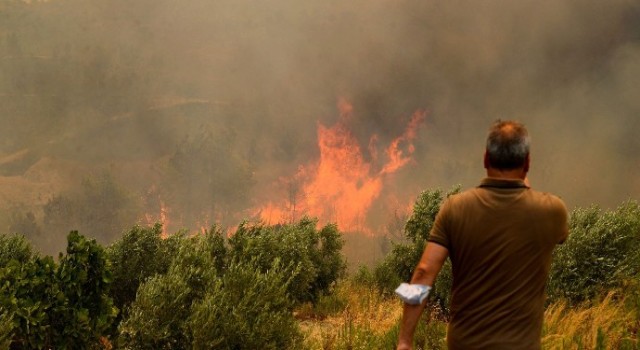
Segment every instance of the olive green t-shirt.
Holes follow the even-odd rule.
[[[437,216],[428,240],[448,248],[453,270],[453,279],[451,309],[451,320],[448,327],[447,338],[448,348],[454,350],[499,349],[540,349],[546,283],[554,247],[568,237],[567,211],[563,201],[553,195],[532,190],[520,180],[509,180],[485,178],[479,187],[449,197],[443,204]]]

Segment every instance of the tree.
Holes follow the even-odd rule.
[[[75,232],[71,232],[68,237],[67,254],[61,254],[57,264],[50,256],[43,257],[30,255],[27,246],[19,239],[1,236],[0,242],[15,242],[11,244],[0,244],[0,255],[6,259],[0,267],[0,307],[0,326],[9,332],[7,336],[0,336],[0,342],[10,343],[10,349],[74,348],[88,349],[96,347],[111,325],[117,312],[108,293],[110,281],[109,269],[103,248],[93,240],[89,240]],[[17,245],[20,249],[11,249]]]
[[[437,214],[444,200],[449,196],[460,192],[460,186],[456,186],[445,194],[442,190],[433,190],[423,191],[417,198],[411,215],[405,225],[404,232],[408,243],[394,243],[391,253],[374,269],[374,281],[380,290],[386,293],[391,293],[400,283],[409,281],[416,266],[423,252]],[[442,310],[448,310],[452,280],[451,260],[447,259],[437,278],[431,294]]]
[[[84,232],[88,232],[101,241],[106,242],[122,232],[129,225],[135,221],[137,204],[134,200],[115,180],[110,174],[105,172],[95,177],[85,178],[82,182],[81,190],[77,193],[71,193],[54,196],[44,206],[44,221],[45,230],[56,233],[71,230],[78,230]]]
[[[547,290],[550,300],[565,299],[572,303],[576,303],[588,300],[610,290],[622,287],[627,280],[637,280],[640,273],[640,205],[634,201],[630,201],[623,204],[615,210],[605,211],[596,206],[588,208],[578,208],[571,212],[569,226],[570,233],[566,242],[558,246],[554,252],[550,273],[550,278]]]
[[[288,292],[296,300],[300,302],[309,301],[316,301],[319,296],[330,292],[333,285],[338,279],[344,275],[346,264],[341,254],[341,250],[344,243],[335,225],[327,225],[320,229],[316,229],[317,220],[304,217],[297,223],[272,226],[266,226],[261,224],[251,225],[247,223],[240,225],[235,233],[229,240],[229,259],[233,262],[247,261],[253,259],[262,272],[266,272],[274,263],[278,259],[292,263],[291,269],[299,268],[304,272],[295,278]]]
[[[161,223],[150,227],[135,226],[107,248],[106,252],[111,265],[113,283],[110,292],[116,307],[121,310],[118,321],[122,318],[128,307],[135,299],[139,286],[148,279],[158,274],[166,274],[173,259],[173,252],[167,249],[168,244],[161,238],[162,230]]]
[[[185,216],[186,223],[191,225],[203,217],[230,217],[232,212],[246,207],[248,203],[248,197],[253,181],[253,168],[244,155],[240,154],[234,146],[234,137],[231,131],[220,126],[216,126],[208,131],[186,139],[179,145],[169,160],[170,170],[166,187],[170,194],[170,200],[181,209]]]

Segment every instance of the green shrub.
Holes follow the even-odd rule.
[[[229,260],[234,263],[250,261],[254,261],[262,272],[266,272],[273,264],[276,259],[291,262],[291,268],[300,268],[303,273],[297,275],[294,281],[290,285],[288,292],[297,302],[316,301],[320,295],[328,293],[332,285],[345,273],[346,265],[341,254],[343,242],[335,225],[328,225],[319,230],[315,229],[318,221],[303,217],[298,223],[292,224],[273,226],[242,224],[229,240]]]
[[[14,328],[12,316],[7,310],[2,310],[0,313],[0,349],[9,349],[12,339],[13,330]]]
[[[301,339],[297,324],[292,313],[292,301],[287,294],[287,289],[299,272],[297,269],[292,275],[290,267],[282,267],[277,260],[271,270],[263,273],[252,264],[232,264],[224,275],[214,284],[203,299],[194,305],[188,321],[188,327],[192,336],[192,348],[197,349],[284,349],[291,348]]]
[[[300,337],[292,312],[293,301],[286,292],[291,282],[300,273],[299,269],[283,266],[276,260],[270,269],[263,274],[255,263],[231,263],[221,276],[217,274],[209,245],[214,235],[207,237],[185,238],[181,249],[167,274],[153,277],[141,285],[127,317],[120,325],[119,345],[133,349],[209,349],[213,348],[228,349],[275,349],[286,348]]]
[[[390,294],[402,282],[408,282],[423,252],[430,232],[441,205],[445,198],[460,191],[460,187],[456,186],[446,194],[439,190],[424,191],[418,197],[414,205],[412,213],[405,226],[406,243],[394,243],[391,253],[375,268],[373,274],[376,286],[385,294]],[[434,299],[444,310],[448,309],[452,280],[451,262],[447,259],[436,281],[431,294]]]
[[[346,297],[334,291],[331,293],[320,296],[316,302],[312,306],[311,311],[314,318],[323,319],[330,316],[338,314],[344,311],[347,306],[348,301]]]
[[[626,280],[637,279],[640,274],[640,207],[637,202],[630,201],[625,203],[615,210],[603,212],[599,207],[594,207],[574,210],[571,214],[569,225],[570,234],[566,242],[555,249],[548,286],[548,293],[551,302],[561,297],[575,303],[590,299],[604,292],[621,287]]]
[[[60,256],[56,277],[59,289],[64,297],[61,302],[61,295],[57,296],[57,303],[51,315],[51,321],[52,327],[55,331],[53,338],[63,342],[55,348],[85,348],[89,345],[98,343],[101,336],[105,335],[112,323],[118,311],[108,294],[111,278],[108,262],[103,248],[93,240],[89,240],[74,230],[67,237],[68,242],[66,254]]]
[[[111,295],[117,307],[123,310],[135,299],[139,285],[153,275],[166,273],[172,260],[173,254],[165,250],[165,244],[161,236],[163,228],[159,223],[151,227],[136,226],[127,232],[117,241],[107,248],[107,255],[111,263],[113,282],[111,289]]]
[[[193,294],[193,298],[202,298],[214,280],[221,277],[225,272],[227,256],[222,232],[218,227],[214,226],[203,235],[198,235],[191,237],[182,237],[176,247],[175,257],[170,268],[170,272],[181,275],[187,284]]]
[[[226,249],[222,232],[218,227],[214,226],[204,234],[190,237],[183,234],[177,234],[159,242],[157,252],[168,259],[170,265],[167,272],[156,271],[155,275],[140,283],[135,300],[120,325],[119,344],[129,348],[140,349],[173,349],[190,348],[191,339],[186,321],[192,313],[192,305],[202,300],[224,272],[226,264]]]
[[[142,283],[138,291],[137,296],[124,320],[120,323],[118,345],[128,349],[188,349],[189,340],[185,326],[185,320],[189,317],[191,304],[194,300],[192,291],[188,286],[184,277],[174,270],[164,275],[157,275]]]
[[[350,279],[356,283],[356,284],[369,287],[372,287],[376,285],[376,280],[374,276],[373,272],[370,268],[365,265],[360,265],[357,270],[355,274]]]
[[[32,257],[33,253],[31,243],[21,234],[16,234],[12,235],[0,235],[0,267],[6,266],[11,260],[15,260],[20,263],[27,263]]]
[[[50,339],[54,332],[51,328],[50,313],[55,310],[55,297],[64,297],[55,278],[55,264],[50,257],[44,258],[35,257],[29,260],[20,262],[12,260],[0,269],[0,309],[3,313],[4,321],[11,321],[10,333],[6,337],[11,344],[11,349],[25,349],[42,348],[53,343]]]
[[[107,262],[104,251],[95,241],[87,239],[75,232],[71,232],[68,237],[67,255],[60,255],[59,265],[50,257],[35,257],[25,260],[23,255],[22,262],[14,258],[0,268],[0,308],[2,312],[0,324],[3,328],[10,328],[10,335],[0,337],[1,342],[11,342],[10,349],[61,348],[90,348],[98,346],[100,339],[111,325],[117,311],[107,293],[110,280]],[[20,251],[25,252],[24,245],[20,245]],[[7,320],[11,320],[11,325],[7,327]]]

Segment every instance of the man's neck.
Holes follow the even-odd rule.
[[[526,171],[522,168],[512,169],[508,169],[502,170],[504,169],[487,168],[487,176],[492,178],[512,180],[526,180]]]

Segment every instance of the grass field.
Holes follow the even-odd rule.
[[[397,338],[399,321],[402,313],[402,302],[391,296],[384,296],[373,288],[357,286],[352,282],[346,281],[337,286],[335,295],[323,299],[314,307],[306,305],[296,311],[296,315],[304,335],[303,349],[325,350],[394,349]],[[572,307],[561,301],[548,306],[545,312],[542,340],[542,348],[552,350],[605,349],[640,349],[638,334],[640,327],[640,290],[636,286],[628,288],[626,292],[612,292],[599,300]],[[416,332],[416,349],[446,349],[446,323],[432,311],[425,315]]]

